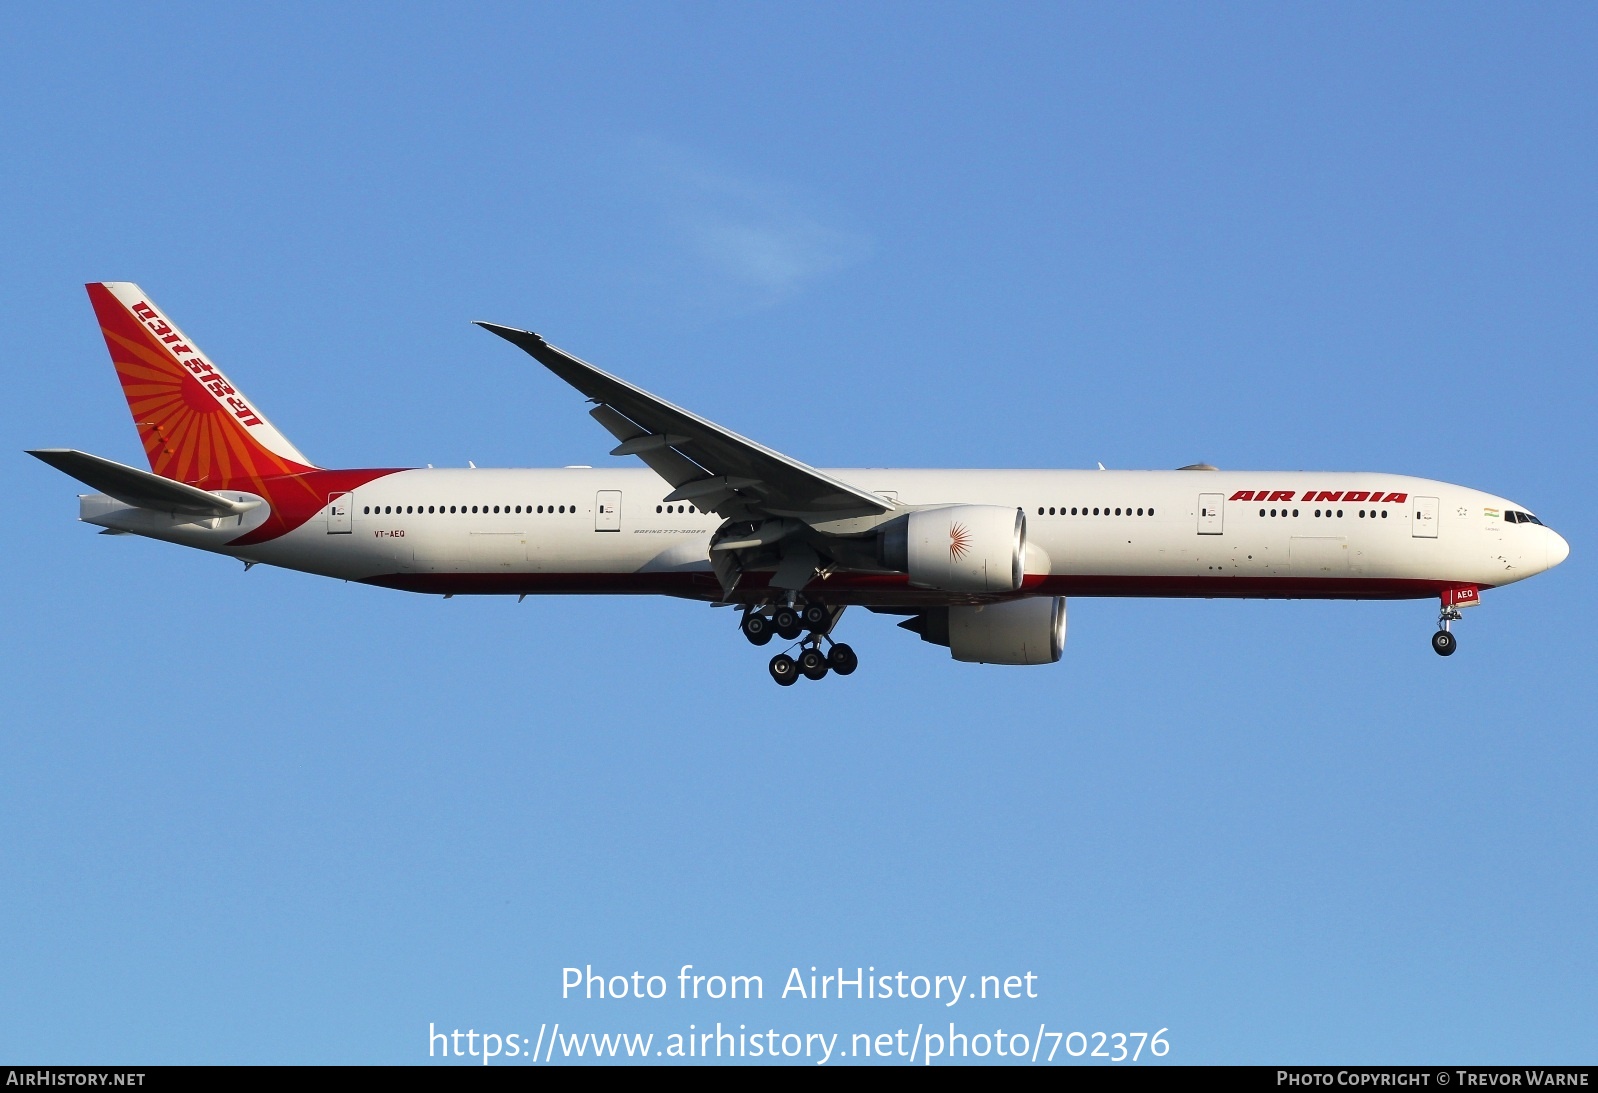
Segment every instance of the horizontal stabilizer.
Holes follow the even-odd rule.
[[[211,492],[107,459],[71,449],[28,450],[33,456],[98,491],[128,505],[161,512],[213,518],[239,515],[260,506],[261,500],[234,501]]]

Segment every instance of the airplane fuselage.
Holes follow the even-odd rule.
[[[1505,514],[1528,511],[1505,498],[1439,481],[1379,473],[1173,471],[829,469],[823,473],[908,506],[971,502],[1020,508],[1026,515],[1027,574],[1018,595],[1421,599],[1453,587],[1507,585],[1558,564],[1569,550],[1558,534],[1536,523],[1510,523]],[[724,597],[708,561],[710,538],[723,520],[683,502],[667,504],[668,488],[645,468],[486,469],[312,472],[328,476],[327,502],[275,537],[250,542],[271,514],[261,509],[227,521],[131,531],[277,566],[410,591],[435,594],[608,593],[673,595],[713,601]],[[820,577],[807,592],[836,604],[895,605],[975,602],[983,598],[913,587],[904,574],[845,571]],[[107,499],[84,508],[87,521],[117,528],[125,508]],[[758,603],[768,595],[762,573],[750,572],[730,599]],[[367,480],[343,490],[348,475]]]

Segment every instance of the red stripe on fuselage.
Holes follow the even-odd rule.
[[[1366,578],[1057,575],[1027,578],[1024,594],[1087,597],[1326,599],[1392,600],[1432,598],[1459,582],[1401,578]],[[662,572],[658,573],[399,573],[363,579],[365,583],[399,590],[438,595],[605,594],[637,595],[656,594],[715,601],[724,599],[718,581],[709,573]],[[927,606],[987,602],[1015,596],[969,596],[911,587],[903,574],[838,574],[805,590],[803,596],[836,605]],[[767,574],[747,573],[730,598],[733,602],[758,603],[768,599]]]

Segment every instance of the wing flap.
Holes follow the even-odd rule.
[[[706,477],[709,472],[671,446],[662,443],[646,445],[628,454],[634,454],[674,488]],[[622,448],[635,441],[654,437],[649,431],[607,405],[601,404],[590,411],[590,415],[622,442]]]

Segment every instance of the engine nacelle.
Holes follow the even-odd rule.
[[[885,528],[880,534],[879,551],[885,566],[908,574],[912,584],[946,591],[991,593],[1016,591],[1021,587],[1024,571],[1026,544],[1025,514],[1021,509],[984,505],[956,505],[914,511]]]
[[[1066,633],[1066,603],[1063,597],[1038,597],[981,606],[960,606],[932,609],[900,625],[917,633],[927,642],[949,646],[953,659],[965,662],[1024,665],[1053,663],[1061,659]]]

